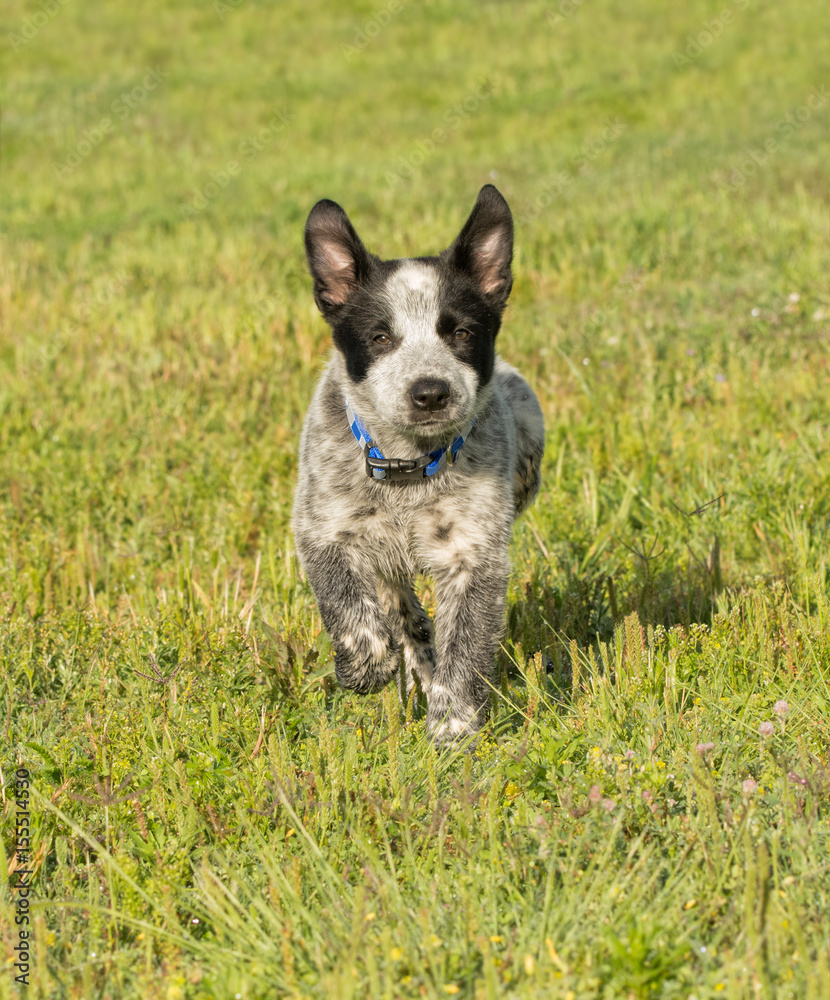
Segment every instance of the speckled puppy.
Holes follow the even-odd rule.
[[[332,328],[335,351],[317,387],[303,426],[293,524],[297,549],[336,652],[336,677],[343,686],[362,693],[374,692],[398,675],[404,697],[416,676],[428,700],[427,727],[439,745],[478,731],[486,718],[494,657],[502,630],[509,568],[508,548],[513,519],[531,503],[538,490],[545,431],[539,404],[524,378],[495,354],[495,340],[512,283],[513,216],[500,192],[485,185],[460,235],[441,256],[383,261],[367,252],[342,208],[328,199],[316,203],[306,224],[305,244],[317,305]],[[436,585],[435,629],[414,594],[411,580],[419,571],[432,575]]]

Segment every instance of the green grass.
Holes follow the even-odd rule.
[[[423,997],[622,998],[823,998],[830,995],[830,350],[829,101],[789,132],[779,123],[825,84],[830,45],[823,2],[737,4],[413,2],[393,6],[305,2],[66,4],[27,42],[20,33],[41,7],[11,0],[0,15],[0,657],[3,699],[0,998],[14,997],[13,770],[25,764],[34,781],[33,998]],[[370,247],[385,256],[438,252],[458,231],[481,185],[494,179],[517,214],[516,282],[499,349],[536,387],[549,427],[542,492],[516,527],[508,617],[490,723],[474,755],[434,754],[421,715],[388,692],[362,700],[335,687],[330,646],[294,555],[288,526],[300,423],[331,341],[314,307],[302,254],[302,222],[317,197],[340,200]],[[735,14],[687,66],[677,58],[724,8]],[[98,128],[101,140],[68,171],[71,152]],[[122,103],[152,69],[159,85]],[[283,127],[250,144],[279,112]],[[749,155],[777,140],[759,167]]]

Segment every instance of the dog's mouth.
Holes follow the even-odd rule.
[[[423,445],[435,443],[443,443],[446,438],[450,438],[460,430],[470,417],[459,413],[454,407],[451,412],[443,411],[412,415],[406,424],[399,425],[400,431],[406,436]]]
[[[446,411],[441,412],[417,414],[412,415],[409,426],[418,428],[429,427],[441,427],[453,422],[451,418],[448,421]]]

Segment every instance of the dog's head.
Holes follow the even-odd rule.
[[[305,247],[318,307],[332,328],[335,346],[342,352],[355,399],[367,401],[377,415],[400,433],[414,439],[433,438],[463,425],[473,416],[480,395],[491,379],[495,355],[494,343],[512,284],[513,223],[509,206],[496,188],[489,184],[481,190],[469,218],[452,245],[438,256],[384,261],[367,252],[343,209],[331,200],[320,201],[312,209],[305,228]]]

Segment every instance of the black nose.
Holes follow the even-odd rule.
[[[450,395],[450,387],[444,380],[425,378],[416,381],[411,388],[411,396],[415,406],[420,409],[432,411],[445,408]]]

